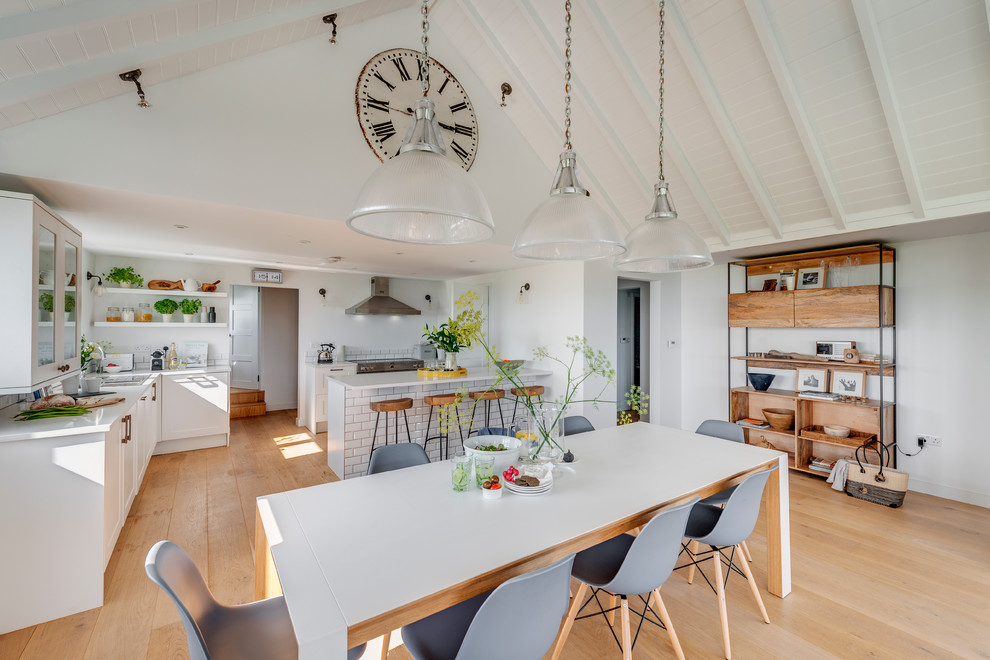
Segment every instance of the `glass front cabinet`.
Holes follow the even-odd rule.
[[[82,245],[80,233],[31,195],[0,192],[0,223],[4,228],[4,239],[0,244],[0,258],[7,269],[7,276],[1,288],[5,317],[0,325],[0,343],[5,347],[5,367],[0,373],[0,393],[28,392],[61,380],[80,371],[81,323],[77,323],[84,280],[81,269]]]

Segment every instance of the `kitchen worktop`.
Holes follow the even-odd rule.
[[[117,397],[124,397],[124,401],[116,404],[95,408],[88,414],[77,417],[23,421],[17,421],[13,419],[16,414],[27,407],[27,403],[10,406],[0,411],[0,443],[61,436],[106,432],[117,419],[131,408],[136,400],[145,392],[158,373],[148,374],[142,383],[135,385],[109,385],[104,388],[114,393],[102,396]]]
[[[346,389],[375,389],[395,387],[403,387],[426,384],[440,384],[444,385],[483,380],[496,380],[501,373],[497,370],[481,367],[468,368],[468,374],[462,377],[441,379],[437,378],[419,377],[416,371],[400,372],[388,372],[359,374],[348,376],[328,376],[329,381],[341,384]],[[553,375],[551,371],[547,370],[523,368],[518,371],[519,378],[528,378]]]

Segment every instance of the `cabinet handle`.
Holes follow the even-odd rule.
[[[126,415],[122,420],[125,426],[125,433],[122,439],[122,444],[128,443],[131,439],[131,415]]]
[[[157,382],[154,382],[152,386],[152,401],[156,401],[157,399]]]
[[[140,401],[145,401],[147,398],[147,396],[142,396],[140,399]]]

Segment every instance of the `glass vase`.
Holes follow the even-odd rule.
[[[529,416],[528,441],[528,448],[524,445],[523,450],[533,462],[561,462],[565,451],[563,440],[563,430],[564,408],[556,404],[550,403],[534,403]]]
[[[458,352],[445,352],[445,369],[448,371],[454,371],[458,370],[458,364],[457,360]]]

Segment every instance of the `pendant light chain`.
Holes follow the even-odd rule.
[[[429,41],[428,34],[429,29],[428,8],[428,0],[423,0],[421,5],[422,21],[422,35],[421,39],[422,47],[422,57],[420,61],[420,72],[422,95],[426,97],[429,90],[429,64],[428,45]]]
[[[663,133],[664,121],[663,89],[664,85],[664,20],[665,0],[659,0],[659,100],[658,104],[659,110],[659,144],[658,149],[659,171],[659,180],[664,181],[663,170],[663,143],[664,137]]]
[[[565,36],[565,84],[564,88],[565,94],[565,120],[564,124],[565,132],[565,150],[572,150],[570,134],[571,118],[571,55],[571,0],[565,0],[566,23]]]

